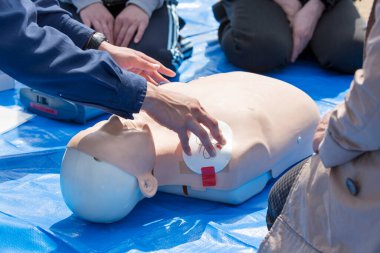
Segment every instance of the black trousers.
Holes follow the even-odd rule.
[[[230,62],[239,67],[254,72],[261,72],[284,66],[289,63],[292,49],[292,31],[286,16],[280,6],[271,0],[223,0],[213,6],[214,15],[220,23],[218,35],[221,46]],[[322,67],[346,73],[352,73],[362,66],[363,52],[363,45],[365,34],[365,22],[361,18],[352,0],[340,0],[333,8],[324,12],[321,17],[309,45],[309,47]]]
[[[167,67],[175,71],[178,69],[182,62],[184,60],[190,57],[192,53],[192,46],[189,40],[182,38],[179,33],[181,28],[184,26],[184,21],[178,17],[176,10],[176,1],[165,1],[164,5],[161,8],[154,11],[150,19],[149,24],[145,31],[144,35],[141,41],[137,44],[131,41],[128,47],[143,52],[149,56],[159,61]],[[61,7],[71,13],[76,20],[82,22],[80,16],[77,12],[75,6],[67,3],[60,3]],[[119,4],[121,5],[109,6],[105,6],[115,18],[125,7],[125,4]]]
[[[270,230],[277,217],[281,214],[282,211],[290,191],[299,174],[302,169],[307,169],[307,165],[309,165],[310,158],[307,158],[302,161],[298,163],[291,168],[283,175],[279,179],[273,186],[270,191],[268,199],[268,207],[267,211],[266,220],[268,230]]]

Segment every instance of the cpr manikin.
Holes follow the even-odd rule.
[[[70,209],[81,218],[96,222],[113,222],[125,217],[142,198],[154,196],[157,190],[199,198],[233,204],[239,204],[261,191],[270,178],[279,176],[283,171],[312,153],[311,143],[314,131],[319,119],[319,112],[314,102],[302,91],[282,81],[246,72],[233,72],[206,77],[187,83],[172,83],[159,88],[176,91],[197,98],[208,112],[219,120],[219,124],[227,141],[224,146],[213,141],[217,154],[214,158],[210,157],[194,135],[189,136],[193,156],[189,157],[183,153],[177,134],[159,125],[147,115],[143,113],[135,115],[135,120],[128,120],[115,116],[77,134],[69,143],[62,163],[61,186],[63,196]]]

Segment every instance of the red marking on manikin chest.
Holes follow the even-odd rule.
[[[216,178],[215,169],[213,166],[209,166],[207,167],[203,167],[201,168],[202,178],[202,183],[204,187],[209,186],[215,186],[216,184]]]

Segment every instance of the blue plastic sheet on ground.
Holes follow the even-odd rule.
[[[153,198],[140,202],[128,217],[117,223],[105,225],[89,223],[76,218],[65,205],[60,192],[59,179],[60,164],[66,143],[77,132],[95,123],[95,121],[82,125],[58,122],[36,116],[27,123],[7,133],[0,136],[0,252],[23,252],[27,251],[48,252],[54,251],[65,252],[77,251],[82,252],[145,252],[149,251],[160,252],[255,252],[267,232],[265,223],[266,203],[271,183],[261,193],[239,206],[228,205],[167,194],[159,193]],[[240,70],[228,63],[217,41],[217,24],[211,13],[211,4],[215,1],[185,0],[180,2],[179,11],[187,23],[183,33],[194,42],[194,56],[181,66],[179,80],[186,81],[216,73]],[[291,83],[308,93],[317,102],[322,114],[342,101],[349,86],[352,76],[333,73],[320,69],[315,62],[308,60],[302,60],[281,70],[268,73],[268,75]],[[0,92],[0,105],[11,107],[19,105],[15,91]]]

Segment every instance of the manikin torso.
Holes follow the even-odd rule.
[[[151,197],[155,193],[154,189],[157,182],[153,182],[156,178],[159,186],[173,186],[178,187],[178,191],[172,188],[162,190],[180,194],[184,186],[200,192],[206,189],[229,191],[236,189],[265,173],[269,173],[271,177],[276,177],[290,166],[308,156],[312,153],[311,142],[316,125],[319,119],[319,113],[316,105],[307,95],[298,89],[281,81],[255,74],[242,72],[234,72],[215,75],[195,80],[188,83],[174,83],[161,86],[160,88],[176,91],[198,99],[207,112],[215,118],[227,124],[233,132],[233,138],[227,141],[232,142],[232,150],[230,160],[225,168],[214,175],[215,185],[205,187],[202,175],[192,171],[184,161],[184,157],[177,134],[169,129],[161,126],[144,113],[137,114],[134,121],[116,118],[98,123],[95,127],[83,131],[73,138],[67,149],[77,149],[98,159],[114,165],[121,169],[139,178],[140,188],[145,196]],[[138,132],[146,130],[146,135],[153,136],[152,140],[145,139],[130,141],[131,130]],[[194,149],[191,153],[206,152],[201,149]],[[211,168],[214,158],[207,157]],[[86,138],[91,135],[92,139],[86,142]],[[154,179],[150,178],[153,169]],[[148,191],[144,191],[143,187],[147,187]],[[234,203],[240,201],[224,201]]]
[[[176,83],[163,86],[162,88],[172,90],[197,98],[206,110],[215,118],[228,124],[233,133],[233,140],[232,157],[227,167],[216,175],[217,184],[212,188],[219,189],[233,189],[271,169],[273,177],[277,177],[283,170],[311,154],[311,142],[316,125],[319,119],[319,113],[316,105],[306,94],[294,87],[279,80],[244,72],[235,72],[233,73],[220,74],[194,80],[188,84],[182,83]],[[156,151],[156,161],[154,167],[154,174],[160,185],[186,185],[196,189],[203,188],[201,176],[192,172],[184,162],[182,151],[177,134],[159,125],[145,114],[140,114],[141,119],[148,123],[152,132]],[[192,150],[193,154],[199,150]]]

